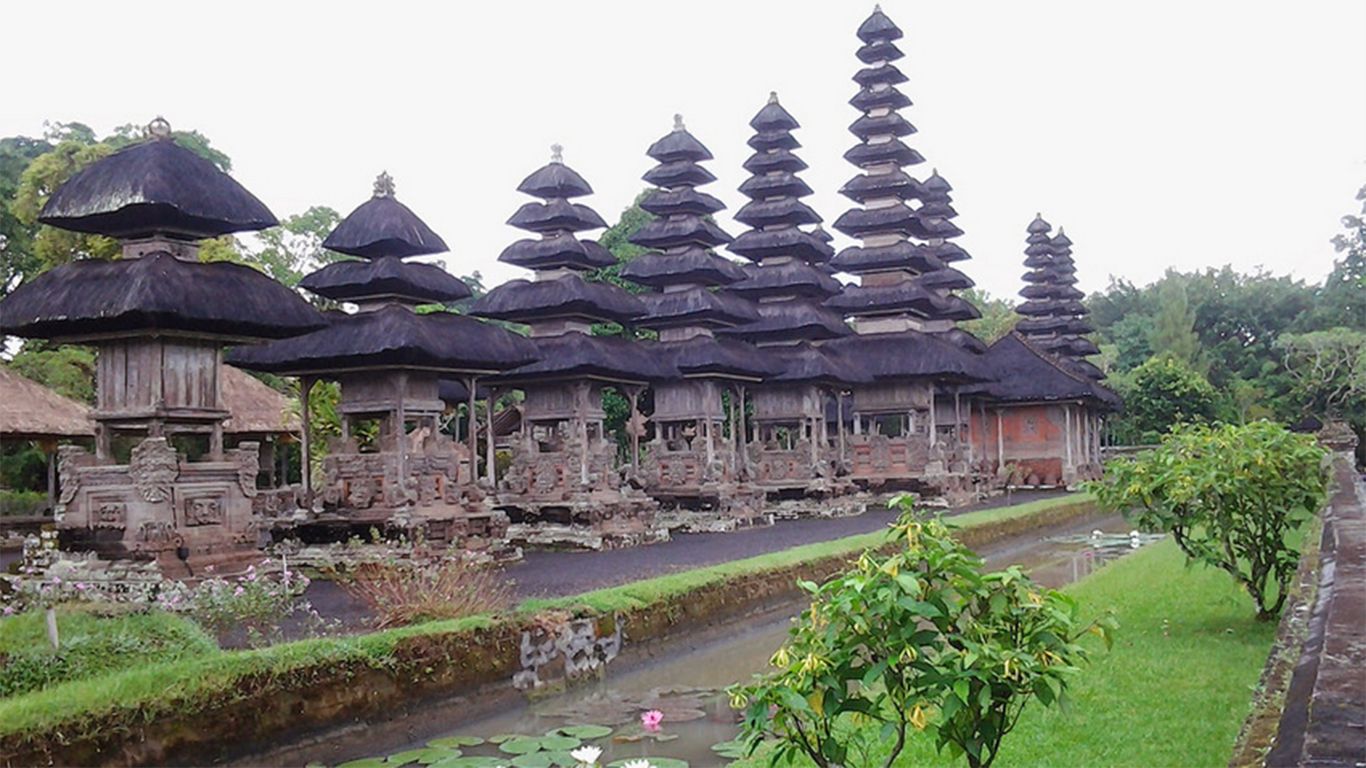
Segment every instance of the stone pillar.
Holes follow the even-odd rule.
[[[1065,460],[1064,475],[1068,469],[1074,469],[1073,453],[1072,420],[1072,410],[1070,404],[1064,404],[1063,406],[1065,417],[1065,430],[1064,434],[1065,442]]]
[[[396,404],[393,427],[396,444],[397,460],[397,481],[399,493],[406,498],[406,493],[408,486],[407,458],[406,411],[405,397],[408,383],[408,375],[406,371],[397,373],[396,382]]]
[[[630,412],[628,416],[627,427],[630,437],[632,467],[638,470],[640,459],[640,436],[635,426],[635,419],[637,414],[638,402],[640,387],[631,386],[626,388],[629,402]]]
[[[846,454],[846,445],[845,428],[843,416],[843,402],[842,391],[837,388],[835,390],[837,426],[838,444],[839,458],[842,463],[847,461]]]
[[[1005,469],[1004,455],[1003,417],[1000,409],[996,408],[996,426],[998,454],[998,472]]]
[[[937,443],[937,420],[935,392],[935,387],[931,384],[929,387],[929,445],[934,447]]]

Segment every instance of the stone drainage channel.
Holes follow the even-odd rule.
[[[537,737],[567,725],[594,724],[613,728],[614,736],[586,740],[605,750],[600,764],[645,756],[685,761],[694,768],[724,764],[729,761],[711,748],[737,737],[736,715],[729,707],[722,689],[766,669],[768,659],[785,639],[792,617],[805,606],[790,603],[745,623],[652,649],[655,655],[615,664],[599,680],[572,688],[569,692],[517,703],[493,714],[466,719],[451,718],[445,727],[419,714],[367,726],[364,738],[329,739],[275,750],[271,759],[272,764],[338,764],[362,758],[378,757],[423,747],[435,738],[465,736],[496,740],[509,734]],[[990,569],[1020,564],[1041,584],[1057,588],[1083,577],[1104,564],[1162,537],[1145,535],[1131,538],[1131,526],[1118,516],[1085,518],[1047,531],[1021,535],[985,547],[982,552]],[[464,755],[498,757],[498,764],[514,764],[515,755],[501,753],[496,745],[461,746]],[[657,736],[640,728],[641,713],[658,709],[664,716]],[[451,708],[437,707],[444,718]],[[524,757],[518,763],[533,764]]]

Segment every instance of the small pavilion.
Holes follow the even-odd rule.
[[[325,297],[355,304],[356,313],[329,313],[327,327],[305,335],[262,346],[233,349],[230,361],[243,368],[299,377],[305,440],[303,446],[306,467],[312,465],[308,418],[310,390],[321,377],[341,384],[341,434],[329,443],[322,465],[321,503],[329,518],[352,526],[382,524],[420,528],[431,541],[497,541],[506,530],[506,519],[494,514],[475,484],[479,454],[475,429],[469,429],[469,446],[460,446],[439,428],[444,407],[438,390],[441,377],[462,378],[471,397],[468,413],[474,414],[477,378],[502,372],[536,359],[537,351],[528,341],[502,328],[445,311],[418,313],[417,306],[466,298],[471,294],[465,284],[436,265],[406,262],[409,257],[445,252],[447,244],[394,195],[393,179],[381,173],[370,198],[342,220],[323,242],[324,247],[357,258],[333,263],[306,277],[301,285]],[[304,473],[304,495],[311,509],[314,496],[311,472]]]
[[[321,316],[298,295],[252,268],[227,262],[199,263],[197,241],[235,232],[259,230],[278,223],[264,205],[214,164],[176,143],[166,122],[159,118],[149,126],[147,139],[103,158],[72,176],[46,202],[38,220],[53,227],[117,238],[124,246],[121,260],[80,259],[55,268],[20,286],[0,303],[0,334],[92,344],[98,349],[94,454],[72,445],[59,448],[58,528],[65,547],[92,550],[103,556],[195,562],[230,561],[256,552],[261,528],[251,500],[257,494],[258,445],[248,440],[231,449],[224,446],[224,423],[229,415],[222,397],[222,346],[298,335],[323,325]]]
[[[46,458],[46,490],[49,509],[55,506],[58,491],[57,448],[60,443],[90,444],[94,436],[94,423],[91,419],[89,406],[66,397],[4,366],[0,366],[0,439],[7,443],[31,442],[41,449]]]

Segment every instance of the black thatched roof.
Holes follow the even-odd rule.
[[[498,257],[499,261],[535,270],[561,268],[588,270],[614,265],[618,261],[607,249],[594,241],[577,239],[570,233],[563,233],[542,239],[521,239],[508,246]]]
[[[838,313],[804,301],[797,300],[756,304],[759,320],[734,327],[717,330],[718,335],[743,339],[753,342],[773,341],[824,340],[847,335],[852,332]]]
[[[560,155],[561,148],[557,145],[552,148],[552,158],[551,162],[530,174],[518,185],[517,190],[531,196],[544,199],[581,197],[591,194],[593,190],[583,177],[564,164]]]
[[[653,159],[661,163],[669,163],[681,161],[698,162],[713,159],[712,155],[706,147],[685,129],[681,115],[675,115],[674,129],[649,147],[646,154]]]
[[[1083,357],[1098,354],[1100,350],[1095,343],[1084,337],[1075,335],[1065,335],[1061,336],[1047,336],[1029,337],[1032,344],[1045,351],[1064,357]]]
[[[857,31],[858,38],[865,43],[871,43],[875,41],[893,41],[902,38],[902,31],[884,14],[879,6],[875,6],[874,12],[860,25]]]
[[[154,137],[104,157],[75,174],[49,197],[39,216],[39,222],[67,230],[125,238],[146,237],[157,233],[191,239],[204,239],[234,232],[261,230],[279,223],[265,205],[238,183],[207,160],[171,140],[169,126],[160,119],[153,124]]]
[[[985,388],[988,395],[1001,402],[1026,402],[1080,400],[1088,400],[1109,408],[1118,409],[1122,403],[1114,393],[1083,375],[1069,370],[1054,356],[1033,346],[1025,337],[1016,332],[1010,332],[992,344],[984,357],[993,374],[994,381]]]
[[[619,336],[592,336],[576,332],[561,335],[531,338],[539,352],[539,360],[495,377],[492,381],[501,383],[546,382],[562,379],[593,377],[609,381],[645,383],[679,377],[679,372],[650,344],[639,343]]]
[[[885,142],[859,144],[844,153],[843,157],[852,164],[864,168],[891,163],[901,166],[920,164],[925,160],[921,154],[897,138]]]
[[[822,239],[813,232],[804,232],[794,227],[775,230],[750,230],[741,234],[728,246],[729,250],[743,257],[756,261],[775,256],[788,256],[814,264],[829,261],[833,254],[833,250],[828,244],[828,239]]]
[[[199,263],[179,259],[160,251],[138,258],[111,260],[85,259],[58,266],[19,286],[0,303],[0,333],[33,338],[67,338],[98,334],[133,334],[150,331],[179,332],[255,339],[283,338],[324,326],[320,313],[294,292],[250,267],[228,262]]]
[[[903,236],[914,236],[921,232],[920,222],[914,211],[903,202],[894,205],[870,209],[858,208],[848,210],[834,221],[833,227],[841,232],[851,237],[860,238],[878,234],[895,234]]]
[[[469,317],[446,312],[418,314],[401,305],[390,305],[351,315],[332,315],[328,326],[308,334],[263,345],[237,347],[230,351],[228,362],[246,369],[286,374],[320,374],[362,368],[409,368],[472,373],[504,371],[535,360],[539,352],[529,340],[502,328]]]
[[[560,318],[576,318],[591,321],[625,323],[644,314],[646,310],[640,300],[618,287],[607,283],[589,282],[574,273],[555,278],[531,281],[515,280],[504,283],[478,299],[470,308],[470,314],[481,317],[519,322]]]
[[[793,196],[756,200],[752,200],[740,208],[735,215],[736,220],[755,228],[783,226],[794,227],[798,225],[821,223],[822,219],[813,209]]]
[[[1036,317],[1024,318],[1017,322],[1016,330],[1026,335],[1039,334],[1084,334],[1092,332],[1090,325],[1083,320],[1076,318],[1064,316],[1057,317]]]
[[[711,247],[728,243],[733,239],[714,223],[697,215],[686,215],[678,218],[655,218],[646,223],[629,238],[632,243],[648,248],[668,249],[692,247]]]
[[[890,245],[873,247],[853,246],[843,249],[830,261],[831,265],[840,271],[855,274],[902,269],[908,269],[920,273],[943,269],[943,262],[933,254],[933,247],[902,241]]]
[[[762,350],[740,341],[714,338],[709,336],[698,336],[687,340],[674,342],[659,342],[655,347],[662,360],[667,361],[684,376],[706,376],[748,379],[759,379],[778,374],[781,366]]]
[[[440,253],[449,250],[445,242],[406,206],[395,199],[393,181],[387,173],[381,173],[375,183],[372,198],[359,206],[344,218],[323,242],[323,248],[363,258],[404,257]]]
[[[968,352],[979,355],[987,350],[987,345],[979,338],[964,329],[955,327],[934,335]]]
[[[868,286],[854,285],[846,286],[842,292],[827,299],[824,306],[847,315],[857,316],[913,312],[923,317],[929,317],[946,308],[939,296],[921,287],[917,281],[908,280],[897,284]]]
[[[353,301],[386,298],[406,299],[419,303],[445,303],[471,297],[471,291],[465,283],[438,265],[421,263],[409,263],[393,256],[369,260],[348,260],[331,263],[304,277],[299,286],[321,296],[338,301]]]
[[[922,287],[929,289],[958,290],[967,289],[974,286],[975,282],[963,272],[954,268],[945,266],[939,269],[927,271],[921,275],[919,282]]]
[[[777,346],[764,348],[765,353],[780,366],[781,372],[768,378],[768,382],[796,383],[801,382],[840,384],[870,383],[872,378],[861,371],[845,366],[842,361],[825,352],[822,347],[817,347],[807,342],[803,342],[790,346]]]
[[[920,183],[904,171],[896,170],[889,173],[857,175],[844,184],[839,191],[845,196],[859,203],[875,198],[897,197],[903,200],[918,199],[921,193]]]
[[[790,296],[822,299],[839,293],[843,286],[827,273],[804,262],[795,260],[782,264],[744,267],[746,278],[729,286],[728,291],[754,299],[770,296]]]
[[[873,64],[880,61],[894,61],[904,57],[904,53],[893,43],[888,41],[874,41],[858,48],[855,55],[860,61],[866,64]]]
[[[1076,316],[1088,314],[1088,310],[1081,301],[1074,299],[1067,300],[1061,299],[1047,298],[1026,301],[1016,306],[1016,312],[1021,315],[1032,316],[1072,315]]]
[[[604,228],[608,225],[593,209],[585,205],[572,203],[564,199],[551,199],[547,202],[530,202],[523,204],[505,223],[517,228],[538,233],[574,232]]]
[[[704,216],[724,209],[725,205],[716,197],[689,187],[681,187],[673,190],[656,190],[639,204],[642,209],[656,216],[687,215]]]
[[[887,333],[857,334],[826,342],[822,348],[845,366],[866,374],[876,380],[915,378],[932,378],[946,382],[969,382],[991,380],[991,372],[983,367],[981,357],[971,353],[946,339],[914,331]]]
[[[759,318],[753,303],[739,297],[701,287],[680,291],[643,294],[639,296],[646,308],[646,314],[636,322],[639,326],[650,328],[670,328],[691,326],[706,327],[722,327],[751,322]]]
[[[467,404],[469,399],[469,391],[467,383],[459,379],[439,379],[438,384],[438,397],[448,406],[452,406]],[[488,390],[481,380],[476,385],[476,399],[483,400],[488,397]]]
[[[727,285],[744,279],[746,275],[741,265],[701,248],[694,247],[665,253],[653,252],[636,257],[622,267],[620,276],[642,285],[657,288],[673,285],[705,285],[714,286]]]
[[[804,197],[813,193],[809,186],[792,172],[782,171],[771,174],[757,175],[749,177],[738,189],[750,199],[761,199],[787,196],[796,197]]]

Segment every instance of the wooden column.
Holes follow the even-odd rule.
[[[486,459],[486,477],[490,489],[496,489],[497,478],[496,469],[496,453],[494,423],[494,409],[498,395],[498,390],[491,387],[486,398],[486,411],[488,428],[485,451]]]
[[[396,441],[397,457],[397,480],[399,493],[406,495],[406,490],[408,486],[407,467],[406,403],[405,398],[408,381],[407,372],[399,372],[396,379],[397,386],[396,405],[392,427]]]
[[[467,411],[468,426],[469,480],[471,486],[477,485],[478,479],[477,465],[478,451],[476,396],[477,376],[467,376],[466,383],[468,388]]]
[[[733,405],[735,410],[735,433],[737,444],[737,472],[748,474],[748,458],[746,448],[747,426],[745,416],[745,406],[746,390],[743,385],[736,385],[737,399]]]
[[[638,469],[640,460],[640,447],[638,430],[635,425],[635,420],[638,410],[638,399],[641,391],[639,387],[631,386],[626,388],[630,410],[627,425],[630,438],[631,450],[631,459],[633,468]]]
[[[589,481],[589,452],[587,422],[588,395],[589,385],[585,383],[576,385],[575,407],[580,441],[580,476],[581,484],[587,485]]]
[[[55,440],[51,441],[44,441],[42,447],[47,460],[47,497],[48,507],[55,512],[55,507],[57,499],[57,445]]]
[[[211,460],[216,461],[222,461],[224,457],[223,425],[221,421],[217,421],[210,427],[209,452]]]
[[[1003,470],[1005,466],[1004,457],[1004,451],[1003,420],[1001,411],[998,407],[996,410],[996,416],[998,452],[998,471]]]
[[[937,443],[937,420],[935,392],[934,386],[930,384],[929,389],[929,445],[934,447]]]
[[[1064,404],[1065,424],[1065,457],[1067,467],[1073,467],[1072,424],[1072,413],[1070,404]]]
[[[846,445],[845,428],[843,416],[843,402],[842,391],[837,388],[835,388],[838,444],[839,455],[841,462],[846,462]]]
[[[301,436],[301,484],[306,508],[311,510],[313,501],[311,470],[312,453],[311,448],[311,438],[310,397],[312,387],[316,380],[314,376],[300,376]]]
[[[955,421],[954,432],[954,441],[956,450],[962,447],[962,420],[960,396],[959,389],[955,385],[954,392],[954,417]]]

